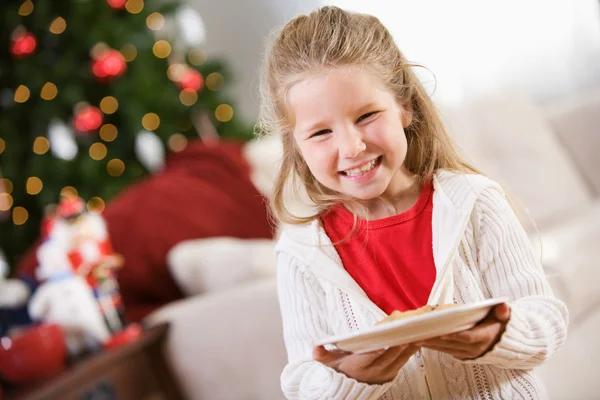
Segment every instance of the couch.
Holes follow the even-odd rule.
[[[538,250],[549,279],[557,295],[566,302],[570,310],[570,324],[567,344],[540,370],[553,399],[594,399],[600,397],[600,384],[594,363],[600,359],[600,341],[596,339],[600,329],[600,291],[595,287],[600,277],[600,135],[600,89],[549,104],[538,105],[519,92],[506,92],[464,103],[459,107],[443,107],[442,112],[451,133],[465,153],[488,175],[500,182],[510,195],[533,242]],[[149,316],[144,322],[150,325],[165,321],[172,323],[167,347],[168,357],[189,399],[280,399],[279,376],[286,359],[273,270],[257,277],[167,305]]]

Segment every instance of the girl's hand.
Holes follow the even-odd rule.
[[[449,354],[460,360],[465,360],[478,358],[493,348],[499,341],[505,329],[510,317],[510,308],[505,302],[494,307],[482,321],[472,328],[467,330],[415,343],[415,345],[442,352]]]
[[[384,350],[380,350],[362,354],[358,354],[336,351],[328,351],[322,346],[317,346],[313,348],[313,358],[318,361],[344,374],[349,377],[368,384],[382,384],[390,381],[394,379],[399,371],[419,348],[413,345],[401,345]]]

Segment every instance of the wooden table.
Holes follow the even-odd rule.
[[[163,353],[163,346],[168,333],[168,323],[146,329],[139,339],[116,349],[105,351],[76,363],[52,379],[30,387],[7,390],[4,399],[29,400],[71,399],[76,400],[110,400],[114,399],[125,400],[177,400],[184,399],[176,380],[166,362]]]

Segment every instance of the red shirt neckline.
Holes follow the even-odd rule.
[[[361,226],[365,226],[371,229],[378,229],[405,222],[418,216],[425,208],[433,191],[433,185],[432,181],[430,181],[424,185],[416,202],[411,208],[399,214],[375,220],[368,220],[358,217],[356,222]],[[337,214],[343,221],[351,226],[354,222],[354,214],[347,209],[341,204],[339,204],[332,207],[328,212]]]

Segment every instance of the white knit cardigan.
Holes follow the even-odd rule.
[[[554,297],[532,246],[499,185],[482,176],[439,171],[434,178],[432,229],[434,258],[437,274],[428,304],[471,303],[494,297],[509,297],[512,311],[510,320],[498,344],[490,351],[476,360],[461,361],[443,353],[424,349],[413,356],[393,381],[379,385],[371,385],[356,381],[312,359],[312,342],[319,338],[369,328],[386,314],[370,300],[362,289],[345,270],[335,249],[318,221],[306,225],[285,227],[276,246],[278,289],[288,361],[281,376],[281,386],[288,399],[543,399],[548,397],[543,384],[533,369],[548,359],[565,341],[569,314],[564,304]]]

